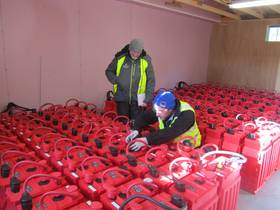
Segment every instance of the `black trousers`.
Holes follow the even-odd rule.
[[[138,102],[137,101],[133,101],[129,104],[128,102],[116,102],[117,105],[117,109],[118,115],[122,115],[130,117],[128,118],[134,120],[143,110],[143,108],[138,106]]]

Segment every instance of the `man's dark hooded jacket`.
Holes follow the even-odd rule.
[[[153,67],[151,61],[151,57],[147,54],[145,50],[143,50],[140,56],[135,60],[132,59],[129,53],[129,45],[126,45],[121,51],[117,53],[112,61],[106,70],[106,75],[109,81],[113,84],[117,84],[118,86],[117,91],[114,96],[115,101],[120,102],[126,102],[137,101],[137,94],[138,86],[140,78],[140,58],[144,58],[148,62],[148,66],[146,70],[147,80],[146,86],[146,90],[144,102],[147,103],[151,102],[153,98],[153,94],[155,85],[155,81]],[[119,58],[124,57],[122,56],[126,56],[126,57],[121,69],[120,74],[117,78],[116,74],[117,66],[117,62]],[[135,72],[132,68],[133,64],[135,64]]]

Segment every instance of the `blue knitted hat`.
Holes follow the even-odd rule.
[[[157,94],[157,95],[154,99],[153,103],[160,107],[165,108],[171,110],[175,108],[176,104],[176,98],[173,94],[172,92],[168,91],[162,91]]]

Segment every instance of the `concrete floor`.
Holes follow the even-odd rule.
[[[239,194],[238,206],[237,210],[280,210],[280,170],[278,170],[278,172],[273,175],[264,185],[262,189],[255,195],[249,193],[245,191],[241,190]]]

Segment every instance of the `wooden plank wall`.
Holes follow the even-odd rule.
[[[238,21],[226,24],[218,24],[214,25],[211,37],[210,46],[208,72],[207,78],[209,83],[210,82],[236,86],[249,87],[253,88],[280,91],[280,42],[266,42],[265,39],[267,27],[269,25],[280,24],[280,19],[272,20],[260,20]]]

